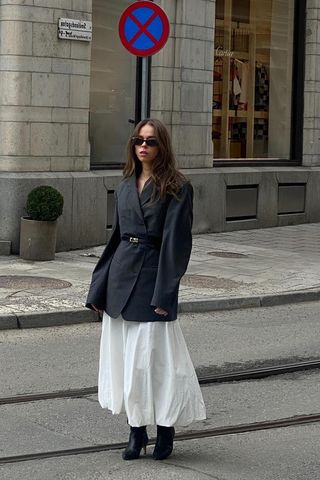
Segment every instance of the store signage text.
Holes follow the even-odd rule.
[[[92,41],[92,22],[85,20],[80,20],[64,18],[60,18],[58,22],[58,38],[66,40]]]
[[[224,49],[220,46],[218,46],[215,51],[216,55],[216,56],[225,57],[233,57],[234,53],[233,51],[229,50],[222,50]]]

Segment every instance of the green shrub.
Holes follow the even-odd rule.
[[[54,221],[62,214],[64,201],[63,197],[59,191],[54,188],[50,186],[40,186],[33,189],[29,194],[27,199],[26,210],[28,215],[32,220],[47,221]]]

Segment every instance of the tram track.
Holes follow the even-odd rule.
[[[299,415],[271,420],[258,421],[251,423],[235,424],[233,425],[182,432],[176,434],[175,441],[184,441],[239,434],[265,430],[307,425],[308,424],[320,422],[320,413],[312,413],[314,414]],[[320,359],[264,367],[205,376],[199,377],[199,383],[203,385],[260,379],[272,376],[318,369],[320,368]],[[13,464],[22,462],[33,461],[58,457],[63,457],[77,455],[85,455],[122,449],[126,447],[127,441],[122,442],[98,444],[60,450],[56,450],[21,454],[0,457],[0,465],[5,464]],[[18,395],[4,398],[0,398],[0,405],[6,405],[49,400],[63,398],[81,398],[87,396],[93,395],[97,393],[97,386],[77,389],[61,390],[53,392],[23,395]],[[155,444],[155,438],[150,438],[149,445]]]
[[[256,379],[260,379],[276,375],[280,375],[320,368],[320,359],[287,364],[277,365],[246,370],[237,371],[218,374],[201,376],[198,379],[200,385],[206,385],[214,383],[223,383]],[[31,402],[57,399],[64,398],[79,398],[92,395],[97,394],[98,388],[95,386],[89,387],[75,389],[61,390],[52,392],[28,394],[17,395],[9,397],[0,397],[0,406],[5,405]]]
[[[275,420],[250,423],[207,429],[176,434],[175,441],[183,441],[201,439],[219,436],[223,436],[265,430],[283,428],[303,425],[320,422],[320,412],[319,414],[303,415],[283,418]],[[67,456],[89,454],[98,453],[104,451],[109,451],[123,449],[127,446],[127,441],[123,442],[104,444],[75,448],[18,455],[4,457],[0,457],[0,464],[16,463]],[[154,445],[156,440],[155,438],[150,438],[148,445]]]

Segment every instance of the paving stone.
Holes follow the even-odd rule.
[[[320,224],[303,224],[305,225],[280,227],[258,230],[199,235],[194,236],[193,251],[186,278],[180,283],[180,302],[223,301],[219,303],[224,306],[238,298],[272,296],[320,288]],[[26,326],[37,325],[38,319],[34,315],[44,313],[54,319],[53,313],[61,312],[70,312],[83,310],[92,271],[105,246],[100,246],[89,249],[58,253],[55,260],[50,262],[27,262],[16,256],[0,257],[0,277],[15,275],[20,276],[43,277],[69,282],[71,286],[65,289],[51,288],[31,288],[27,284],[21,287],[2,288],[0,283],[0,316],[18,315]],[[33,315],[29,323],[25,315]]]

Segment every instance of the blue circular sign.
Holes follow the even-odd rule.
[[[165,12],[156,4],[150,1],[138,1],[129,6],[123,13],[119,22],[119,35],[122,43],[127,50],[137,56],[148,56],[152,55],[161,49],[167,41],[169,34],[169,21]]]

